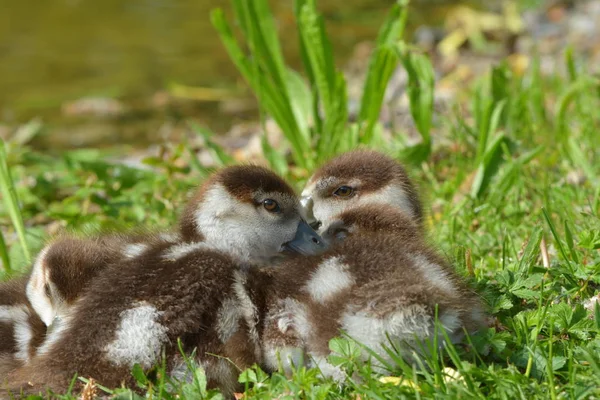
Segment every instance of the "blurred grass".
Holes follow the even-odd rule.
[[[455,106],[433,118],[434,82],[430,61],[401,40],[406,11],[404,1],[392,8],[370,60],[358,120],[347,122],[346,80],[332,63],[331,47],[314,1],[296,1],[295,9],[305,71],[290,71],[284,60],[266,1],[234,1],[240,35],[236,36],[221,11],[214,11],[212,19],[229,53],[260,102],[263,121],[272,117],[283,131],[290,153],[272,147],[264,135],[262,144],[267,161],[278,171],[293,179],[307,176],[314,167],[334,154],[361,144],[385,151],[410,164],[425,193],[432,238],[476,288],[487,304],[492,318],[489,328],[465,340],[465,344],[440,349],[430,343],[430,355],[410,366],[390,347],[393,363],[387,367],[396,379],[381,380],[371,365],[358,362],[359,344],[343,338],[332,341],[332,362],[348,373],[343,386],[322,377],[317,369],[298,368],[290,379],[278,372],[270,376],[256,368],[245,371],[240,378],[248,398],[290,398],[300,394],[307,398],[394,398],[579,399],[600,397],[600,312],[597,307],[583,308],[600,288],[600,148],[597,143],[600,126],[600,84],[597,76],[591,75],[574,50],[567,51],[562,60],[567,74],[543,75],[536,56],[524,73],[512,69],[509,62],[502,62],[458,93]],[[106,154],[91,149],[70,152],[53,159],[22,146],[11,146],[2,160],[7,164],[3,177],[8,194],[10,175],[14,180],[16,197],[7,199],[0,213],[2,226],[25,220],[25,232],[14,241],[11,229],[4,232],[9,254],[0,246],[3,260],[9,257],[15,270],[29,266],[22,249],[39,249],[40,225],[59,222],[61,229],[84,231],[143,225],[163,229],[173,225],[186,192],[209,172],[182,144],[165,146],[159,155],[145,160],[148,171],[106,161]],[[410,79],[406,95],[421,142],[409,147],[400,131],[385,141],[378,118],[391,70],[404,67]],[[151,398],[219,398],[220,394],[207,390],[204,372],[190,365],[194,375],[193,383],[169,383],[168,378],[153,382],[138,369],[131,371]],[[210,132],[195,126],[220,166],[233,162],[230,156],[210,140]],[[117,398],[138,398],[132,391],[107,389]]]

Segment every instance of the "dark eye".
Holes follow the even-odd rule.
[[[278,203],[275,200],[271,199],[265,199],[263,202],[263,207],[268,211],[274,213],[280,212],[280,207]]]
[[[333,193],[335,196],[342,197],[346,197],[350,196],[353,192],[353,188],[349,186],[341,186]]]

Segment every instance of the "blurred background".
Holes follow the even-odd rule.
[[[58,0],[39,2],[0,0],[0,137],[7,139],[23,124],[33,119],[43,129],[29,143],[36,149],[51,152],[80,147],[126,145],[141,149],[160,141],[177,141],[187,134],[187,120],[193,120],[221,135],[248,136],[258,129],[256,103],[229,59],[210,20],[210,9],[222,6],[230,17],[229,2],[213,0],[185,0],[171,1],[149,0]],[[468,80],[476,70],[511,54],[516,67],[526,68],[528,54],[533,48],[541,54],[544,68],[552,68],[553,58],[563,50],[567,41],[578,47],[578,53],[597,58],[599,45],[600,6],[598,1],[494,1],[412,0],[407,32],[413,41],[431,53],[438,78],[453,76],[441,88],[440,96],[452,96],[447,86]],[[369,46],[393,2],[389,0],[319,0],[318,5],[324,14],[338,64],[344,68],[350,80],[350,97],[358,98]],[[293,1],[271,1],[276,15],[287,61],[293,66],[299,66],[296,32],[293,23]]]

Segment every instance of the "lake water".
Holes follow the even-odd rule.
[[[61,111],[61,104],[86,96],[112,97],[126,103],[142,103],[170,85],[177,84],[198,87],[236,89],[241,88],[240,78],[225,52],[209,19],[211,9],[222,6],[230,16],[229,1],[207,0],[77,0],[25,1],[0,0],[0,121],[13,125],[26,121],[34,116],[41,116],[50,127],[57,127],[58,131],[72,123]],[[393,1],[385,0],[321,0],[317,4],[325,16],[338,61],[342,65],[358,41],[373,39]],[[293,22],[293,1],[279,0],[273,3],[287,60],[293,65],[298,65],[296,40]],[[413,27],[424,21],[431,22],[443,18],[444,7],[453,2],[424,0],[411,7],[410,23]],[[203,115],[218,132],[227,129],[227,122],[220,123],[209,117],[219,111],[211,101],[181,108],[182,117]],[[153,113],[145,110],[139,118],[146,118]]]

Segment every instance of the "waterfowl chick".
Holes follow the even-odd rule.
[[[396,161],[380,152],[365,149],[347,152],[331,160],[316,171],[308,181],[302,193],[301,201],[306,212],[309,222],[324,226],[328,225],[331,219],[350,208],[366,204],[389,204],[395,206],[420,225],[423,217],[421,203],[415,186],[408,176],[404,168]]]
[[[56,339],[53,333],[80,296],[84,294],[89,285],[100,271],[120,259],[133,257],[140,254],[150,242],[158,240],[173,241],[178,239],[177,235],[164,233],[159,235],[137,234],[133,235],[111,234],[86,238],[80,238],[64,236],[55,239],[38,254],[31,272],[26,276],[0,283],[0,336],[2,344],[0,348],[0,371],[8,372],[28,361],[37,352]]]
[[[159,243],[177,243],[180,239],[180,235],[167,233],[157,234],[122,234],[113,233],[92,237],[81,238],[64,236],[55,239],[43,249],[39,253],[32,269],[26,290],[27,297],[31,305],[50,331],[48,335],[49,341],[41,349],[57,339],[53,333],[60,330],[59,326],[80,297],[86,293],[89,287],[100,272],[109,266],[125,259],[129,259],[139,256],[148,248]]]
[[[25,293],[28,280],[28,276],[21,276],[6,282],[0,282],[0,384],[3,382],[8,372],[22,365],[31,359],[44,339],[46,327],[29,303]]]
[[[8,387],[18,392],[21,387],[32,393],[47,388],[64,391],[75,373],[96,379],[98,383],[110,387],[134,384],[129,372],[135,363],[148,370],[165,355],[169,371],[180,374],[182,361],[178,353],[178,338],[188,356],[195,349],[198,363],[206,366],[210,384],[230,392],[237,382],[237,370],[228,363],[207,354],[212,353],[227,357],[242,367],[258,361],[260,354],[257,330],[257,307],[244,287],[249,266],[267,261],[286,249],[312,253],[322,247],[319,236],[302,220],[299,201],[290,187],[271,171],[256,166],[239,166],[223,169],[205,182],[183,212],[180,223],[182,242],[176,244],[160,243],[145,250],[143,254],[116,264],[100,272],[84,297],[79,300],[62,325],[59,338],[27,366],[13,373]]]
[[[478,300],[453,272],[447,262],[425,243],[419,228],[413,219],[393,206],[372,204],[347,210],[332,221],[323,235],[335,242],[327,252],[317,256],[291,259],[273,272],[262,337],[266,368],[273,370],[281,365],[288,371],[292,364],[301,364],[303,359],[311,365],[320,367],[324,374],[342,379],[341,371],[327,363],[329,340],[345,332],[352,338],[369,347],[384,359],[390,359],[383,345],[389,345],[388,338],[404,357],[410,360],[414,349],[418,348],[416,339],[433,338],[436,307],[439,321],[453,340],[460,340],[464,328],[471,333],[483,324],[483,310]]]

